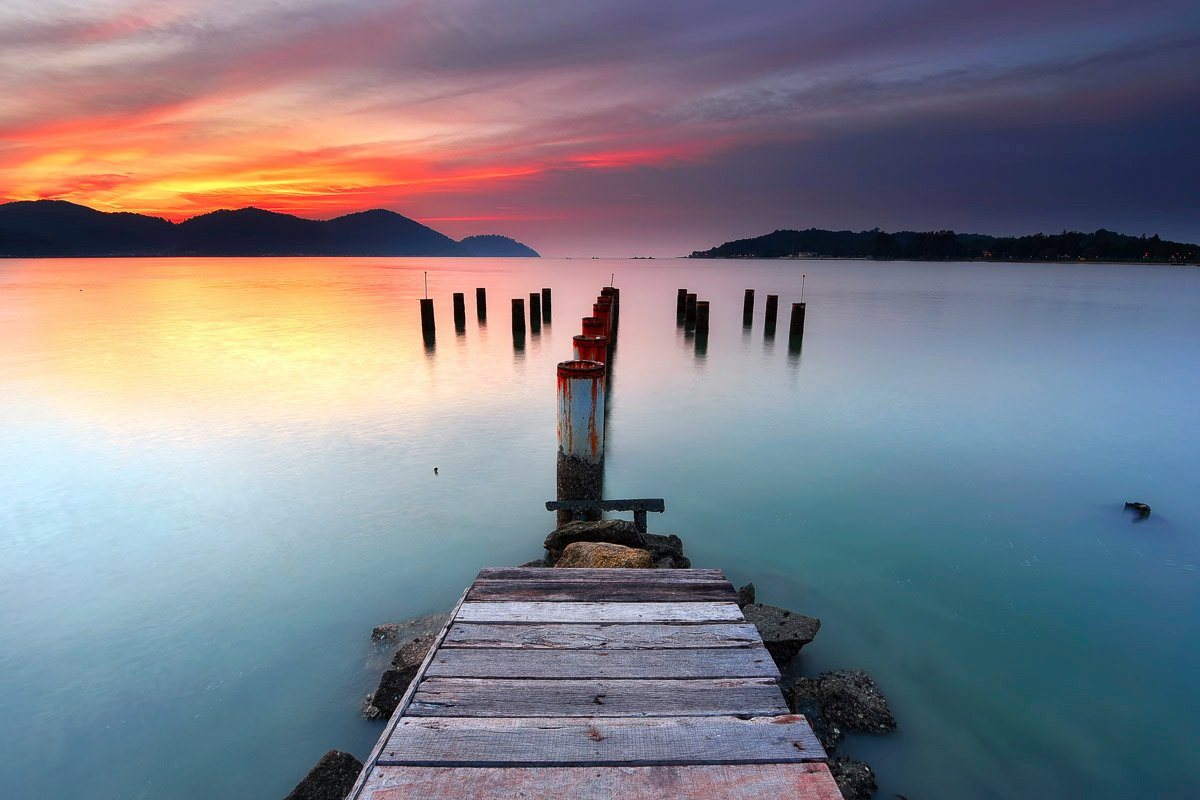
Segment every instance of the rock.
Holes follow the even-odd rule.
[[[390,668],[382,673],[378,687],[364,702],[363,713],[366,718],[373,719],[390,717],[395,710],[419,669],[436,637],[428,636],[414,639],[400,647],[393,657]]]
[[[676,534],[662,535],[647,533],[642,535],[645,549],[649,550],[660,568],[671,568],[687,569],[691,567],[691,561],[683,555],[683,542]],[[660,565],[667,561],[671,563],[666,567]]]
[[[744,618],[756,626],[764,643],[781,670],[791,661],[803,646],[811,642],[815,637],[821,626],[819,619],[792,612],[786,609],[769,605],[753,603],[743,607]]]
[[[636,548],[642,548],[646,545],[643,536],[632,522],[618,519],[594,521],[575,521],[564,524],[546,536],[544,545],[550,556],[551,561],[557,562],[563,551],[568,545],[577,542],[602,542]]]
[[[351,754],[337,750],[329,750],[317,763],[284,800],[344,800],[351,790],[363,766],[361,762]]]
[[[566,546],[555,565],[556,568],[653,568],[655,564],[648,550],[601,542],[575,542]]]
[[[1131,501],[1124,504],[1124,509],[1134,511],[1138,516],[1138,517],[1143,519],[1149,517],[1151,513],[1151,507],[1143,502],[1137,501]]]
[[[824,748],[828,751],[834,751],[839,740],[843,738],[843,734],[839,727],[828,725],[822,712],[819,690],[819,679],[802,677],[794,681],[788,701],[793,713],[804,715]]]
[[[519,567],[525,568],[548,567],[553,566],[547,563],[547,559],[543,556],[542,558],[523,563]]]
[[[756,599],[756,591],[753,583],[749,583],[737,590],[737,602],[740,608],[744,608],[748,605],[754,604]]]
[[[449,617],[449,611],[438,612],[399,622],[386,623],[375,627],[372,632],[372,639],[377,642],[398,645],[416,638],[431,637],[436,636],[445,624]]]
[[[873,771],[866,762],[844,757],[836,757],[828,761],[828,766],[833,777],[838,786],[844,800],[870,800],[875,794],[878,788]]]
[[[873,733],[889,732],[896,728],[896,721],[883,694],[869,674],[861,670],[841,670],[823,673],[817,679],[816,693],[825,723],[837,729]]]

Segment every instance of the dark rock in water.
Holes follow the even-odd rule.
[[[737,602],[740,608],[744,608],[748,605],[754,604],[756,600],[756,591],[753,583],[749,583],[737,590]]]
[[[1134,511],[1138,516],[1138,517],[1143,519],[1149,517],[1151,513],[1151,507],[1143,502],[1137,501],[1131,501],[1124,504],[1124,509]]]
[[[645,544],[643,536],[631,521],[613,519],[594,521],[575,521],[564,524],[546,536],[544,545],[552,561],[557,562],[566,546],[572,543],[581,541],[594,542],[602,542],[636,548],[643,548]]]
[[[375,627],[372,632],[372,639],[377,642],[398,645],[419,638],[436,636],[444,626],[449,617],[448,612],[437,612],[408,620],[383,624]]]
[[[364,704],[363,713],[366,718],[373,719],[390,717],[400,702],[419,669],[434,641],[433,636],[414,639],[400,647],[393,656],[391,668],[384,671],[377,689],[369,696]]]
[[[600,542],[649,551],[656,567],[690,568],[691,562],[684,556],[682,539],[675,535],[662,535],[639,532],[633,522],[619,519],[593,521],[575,521],[564,524],[547,536],[544,545],[549,554],[549,561],[557,563],[567,545],[577,542]]]
[[[547,560],[545,557],[537,559],[518,565],[523,568],[550,567],[553,565],[546,562]]]
[[[878,788],[874,773],[866,762],[844,757],[839,757],[828,760],[828,766],[840,790],[844,800],[870,800],[875,794]]]
[[[330,749],[318,762],[284,800],[344,800],[351,790],[363,766],[357,758],[346,752]]]
[[[803,646],[811,642],[815,637],[821,626],[819,619],[792,612],[786,609],[769,605],[752,603],[743,608],[743,613],[747,621],[755,624],[765,645],[781,670],[791,661]]]
[[[843,733],[838,727],[828,724],[822,711],[819,689],[819,678],[802,677],[797,679],[793,684],[789,699],[789,706],[794,713],[804,715],[824,748],[830,752],[836,749],[838,741],[843,738]]]
[[[841,670],[823,673],[816,679],[816,695],[819,701],[825,723],[837,729],[860,732],[877,733],[889,732],[896,728],[896,721],[883,694],[869,674],[861,670]]]

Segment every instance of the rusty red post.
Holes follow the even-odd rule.
[[[537,292],[531,292],[529,296],[529,301],[530,329],[533,334],[539,334],[541,329],[542,314],[541,311],[541,295]]]
[[[557,426],[558,444],[556,486],[558,500],[603,500],[604,438],[605,365],[594,361],[574,360],[559,363],[557,369]],[[571,512],[558,511],[558,520],[560,525],[572,520]],[[599,519],[599,511],[588,515],[588,519]]]
[[[775,334],[776,328],[778,305],[778,295],[768,295],[766,299],[764,327],[764,336],[767,338],[773,338]]]
[[[593,361],[601,363],[607,363],[608,349],[608,337],[601,335],[591,335],[581,334],[573,336],[573,354],[575,360],[584,361]]]
[[[609,286],[610,287],[603,287],[601,291],[601,296],[606,296],[612,298],[613,313],[612,324],[614,331],[614,337],[619,326],[620,310],[620,293],[618,288]]]
[[[603,320],[604,326],[604,335],[609,336],[611,342],[611,310],[609,305],[605,304],[603,305],[598,302],[593,305],[593,317]]]
[[[582,318],[582,334],[592,336],[607,336],[607,329],[606,322],[602,319],[596,316],[591,316]]]

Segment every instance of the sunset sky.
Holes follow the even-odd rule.
[[[381,2],[377,0],[6,0],[0,7],[0,200],[54,198],[181,219],[214,209],[249,205],[321,218],[373,207],[391,208],[454,236],[499,231],[552,255],[677,254],[780,227],[941,228],[994,233],[1106,228],[1200,241],[1200,5],[1195,0],[1120,2],[996,0],[709,2]]]

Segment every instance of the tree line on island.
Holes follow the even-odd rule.
[[[377,209],[344,215],[330,220],[315,220],[253,208],[214,211],[177,223],[156,217],[126,212],[103,212],[65,201],[41,200],[0,203],[0,257],[243,256],[449,256],[538,257],[538,252],[510,238],[494,234],[471,236],[457,241],[425,225],[392,211]]]
[[[1200,258],[1200,246],[1163,240],[1157,235],[1135,237],[1101,229],[1093,233],[1069,232],[1009,237],[957,233],[949,230],[925,232],[903,231],[891,233],[876,229],[858,232],[846,230],[836,231],[811,228],[804,230],[777,230],[767,235],[727,242],[711,249],[693,252],[689,258],[758,258],[767,259],[813,257],[891,260],[965,261],[974,260],[1047,262],[1064,261],[1102,262],[1141,262],[1175,264],[1196,263]]]

